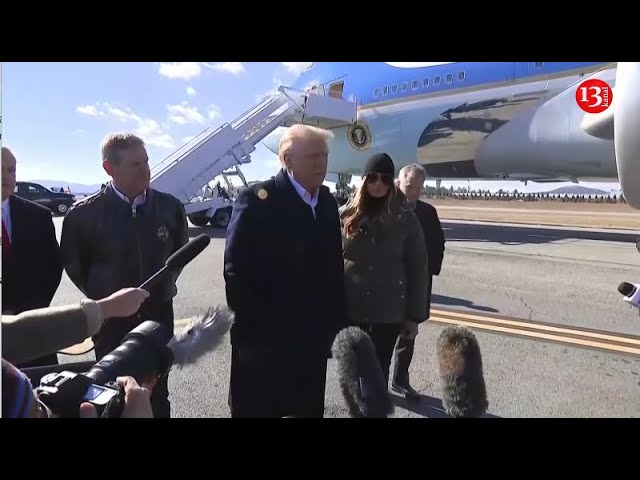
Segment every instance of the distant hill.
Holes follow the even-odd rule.
[[[585,195],[607,195],[610,193],[603,190],[576,185],[577,186],[567,186],[556,189],[548,192],[548,193],[553,194],[562,194]]]
[[[90,185],[84,184],[73,183],[56,180],[27,180],[30,182],[39,184],[48,188],[55,188],[59,189],[61,187],[65,188],[69,187],[72,193],[78,195],[89,195],[95,193],[100,190],[102,184],[94,184]]]

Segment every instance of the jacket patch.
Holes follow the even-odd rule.
[[[169,238],[169,232],[166,226],[164,225],[163,225],[157,229],[157,236],[160,241],[166,242]]]

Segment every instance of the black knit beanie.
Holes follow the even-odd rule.
[[[364,174],[375,173],[389,175],[393,177],[395,176],[395,167],[393,162],[389,155],[385,153],[380,153],[374,155],[370,157],[366,164]]]

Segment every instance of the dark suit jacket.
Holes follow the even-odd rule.
[[[415,212],[422,226],[425,239],[427,245],[429,270],[429,275],[439,275],[441,269],[445,247],[445,239],[443,230],[436,209],[431,205],[425,202],[418,200],[415,210]]]
[[[260,349],[268,349],[290,358],[308,355],[328,355],[335,335],[346,324],[346,309],[340,224],[336,200],[325,186],[320,189],[315,220],[310,206],[301,199],[283,170],[275,178],[245,189],[236,200],[231,220],[228,226],[224,262],[227,302],[237,316],[231,332],[231,342],[237,346],[254,346]]]
[[[12,195],[9,199],[12,235],[11,242],[11,252],[8,258],[2,258],[2,313],[18,314],[26,310],[49,307],[61,281],[63,269],[59,247],[52,218],[51,210],[28,200]]]

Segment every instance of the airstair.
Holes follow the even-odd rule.
[[[357,118],[357,104],[344,99],[296,90],[286,87],[280,87],[277,93],[268,96],[230,123],[226,123],[216,129],[208,128],[151,169],[151,188],[171,194],[182,201],[189,217],[193,223],[203,226],[208,221],[225,228],[230,217],[231,201],[217,196],[206,198],[202,192],[215,177],[222,175],[229,186],[227,175],[238,175],[246,183],[239,167],[251,162],[251,155],[258,143],[280,126],[289,126],[301,123],[327,128],[333,128],[354,123]]]

